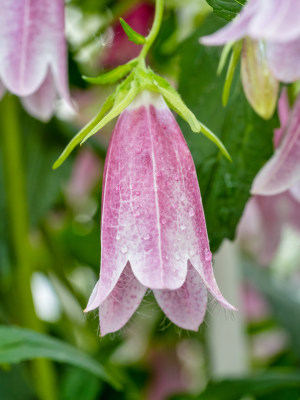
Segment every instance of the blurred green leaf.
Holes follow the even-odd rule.
[[[229,21],[236,17],[237,15],[241,10],[243,6],[246,2],[246,0],[206,0],[208,4],[212,7],[215,14],[220,17],[228,21]]]
[[[100,397],[98,397],[102,387],[102,383],[97,377],[92,375],[81,369],[75,368],[71,368],[67,372],[63,379],[63,383],[61,393],[61,400],[93,400]]]
[[[300,371],[270,371],[259,374],[241,378],[227,379],[215,382],[210,382],[205,390],[201,394],[194,396],[175,396],[170,399],[175,400],[186,400],[190,399],[199,400],[240,400],[242,396],[256,396],[268,394],[276,394],[278,390],[283,390],[284,394],[292,388],[300,389]],[[291,399],[288,397],[282,397],[282,399]],[[292,397],[291,400],[295,398]]]
[[[199,44],[198,38],[222,26],[222,22],[212,15],[201,28],[196,31],[194,35],[185,41],[179,50],[181,71],[179,78],[179,92],[187,106],[195,113],[196,117],[213,131],[220,139],[232,157],[233,162],[229,163],[211,143],[200,135],[192,134],[188,126],[179,120],[180,125],[185,136],[195,162],[202,195],[209,237],[212,251],[216,251],[224,238],[234,239],[236,227],[243,212],[244,207],[249,197],[251,185],[254,178],[259,170],[272,154],[273,148],[272,140],[274,128],[279,125],[276,116],[267,122],[257,116],[248,104],[241,87],[238,75],[233,83],[232,91],[227,108],[223,108],[221,103],[224,78],[224,74],[220,76],[216,75],[220,54],[220,49],[206,47]]]
[[[16,327],[2,325],[0,328],[0,363],[5,364],[18,363],[22,361],[38,358],[44,358],[53,360],[58,362],[70,364],[81,368],[95,375],[118,389],[120,388],[120,384],[116,378],[100,363],[79,350],[62,341],[27,329]]]

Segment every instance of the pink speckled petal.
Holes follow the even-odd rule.
[[[242,10],[240,14],[231,22],[213,34],[200,38],[200,42],[205,45],[211,46],[215,46],[222,45],[228,42],[232,41],[236,41],[246,36],[247,34],[249,25],[257,12],[259,10],[260,4],[259,5],[260,0],[250,0],[246,6]]]
[[[289,83],[300,79],[300,38],[295,40],[287,43],[266,42],[266,48],[268,64],[275,77],[280,81]]]
[[[248,36],[255,38],[261,38],[268,40],[279,42],[285,42],[293,40],[300,36],[300,26],[299,22],[300,8],[300,2],[293,0],[258,0],[259,8],[252,19],[248,29]],[[249,0],[249,5],[254,0]]]
[[[279,147],[271,158],[260,171],[253,182],[251,193],[253,194],[270,195],[280,193],[290,188],[300,180],[300,97],[298,97],[289,119],[284,137]]]
[[[56,96],[56,91],[55,84],[53,80],[52,72],[49,71],[44,82],[42,84],[33,94],[21,98],[22,103],[27,112],[36,118],[41,120],[45,122],[49,120],[53,113]]]
[[[49,65],[51,66],[60,94],[67,99],[69,98],[67,82],[66,57],[66,45],[64,35],[64,0],[17,0],[12,2],[11,0],[1,0],[0,28],[0,76],[6,88],[17,95],[23,96],[27,96],[33,93],[41,86],[45,79]]]
[[[182,328],[197,331],[204,318],[207,305],[207,290],[199,274],[189,262],[186,279],[183,285],[178,290],[154,290],[155,297],[159,305],[169,319],[175,324]]]
[[[109,333],[117,331],[123,327],[128,321],[136,310],[144,297],[146,290],[144,286],[140,284],[133,274],[129,263],[128,262],[118,281],[114,289],[106,299],[100,306],[99,311],[101,337]]]
[[[290,190],[290,192],[293,198],[300,203],[300,181],[298,182],[293,186],[292,187]],[[300,207],[300,204],[299,205]],[[300,217],[299,218],[300,220]]]
[[[279,147],[280,144],[283,139],[285,131],[285,127],[288,121],[290,110],[286,87],[285,89],[284,87],[279,98],[278,105],[278,112],[280,123],[280,128],[275,129],[274,132],[273,142],[275,148]]]

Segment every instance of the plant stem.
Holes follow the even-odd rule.
[[[155,3],[155,14],[153,24],[148,36],[146,38],[146,42],[141,51],[138,57],[140,65],[140,66],[145,67],[145,59],[148,52],[157,36],[159,32],[160,28],[162,22],[164,5],[163,4],[163,0],[156,0]]]
[[[2,130],[1,134],[2,140],[3,165],[5,181],[5,188],[7,215],[9,222],[11,246],[13,253],[13,259],[12,261],[15,265],[16,291],[18,298],[20,319],[23,326],[38,331],[42,331],[42,322],[36,317],[31,291],[31,277],[32,273],[30,256],[29,233],[29,222],[27,204],[24,167],[22,161],[22,151],[21,136],[18,121],[17,105],[16,98],[7,94],[1,102],[1,108]],[[50,363],[45,360],[34,360],[32,363],[32,371],[40,400],[52,400],[56,399],[53,370]]]

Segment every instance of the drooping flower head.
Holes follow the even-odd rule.
[[[228,42],[236,41],[245,37],[248,37],[254,40],[265,40],[266,56],[268,64],[272,72],[277,79],[284,82],[292,82],[300,78],[300,26],[299,22],[300,8],[300,2],[293,0],[249,0],[240,13],[233,21],[215,33],[211,35],[201,38],[201,42],[206,45],[222,45]]]
[[[101,233],[101,265],[100,278],[91,296],[86,312],[99,307],[101,335],[116,331],[123,327],[138,307],[148,288],[152,289],[157,302],[171,321],[184,329],[197,330],[204,317],[207,304],[207,289],[225,308],[234,309],[222,296],[214,278],[212,267],[212,257],[209,246],[200,192],[193,160],[179,127],[161,95],[144,90],[120,116],[110,142],[105,165],[103,184]]]
[[[0,27],[0,98],[7,90],[20,97],[24,106],[29,113],[42,120],[48,120],[53,113],[54,105],[57,94],[71,104],[68,86],[67,73],[67,62],[66,43],[64,35],[64,0],[33,0],[29,1],[19,0],[1,0]]]

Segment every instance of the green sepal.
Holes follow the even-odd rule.
[[[55,162],[52,167],[54,169],[58,168],[66,159],[73,150],[87,135],[93,128],[95,126],[101,121],[104,116],[113,106],[115,98],[115,92],[109,96],[103,105],[99,113],[88,123],[78,132],[68,144],[63,151],[59,157]]]
[[[134,68],[137,63],[137,60],[133,60],[128,63],[123,65],[121,65],[112,70],[97,77],[92,77],[82,76],[82,78],[86,81],[90,83],[102,85],[105,84],[112,84],[123,78]]]
[[[123,18],[119,18],[120,22],[124,31],[128,37],[129,40],[139,45],[142,45],[146,43],[146,38],[142,35],[138,33],[134,30],[127,24]]]
[[[221,140],[208,128],[203,124],[204,123],[199,122],[201,126],[201,133],[202,133],[217,146],[223,155],[231,162],[232,162],[232,159],[226,148],[223,144]]]
[[[92,128],[89,132],[83,139],[80,144],[82,145],[86,140],[96,133],[101,129],[108,123],[115,118],[124,110],[128,107],[140,91],[138,86],[135,81],[131,81],[130,89],[126,92],[120,93],[116,98],[115,103],[113,107],[97,125]]]
[[[172,109],[180,115],[190,126],[193,132],[200,132],[201,128],[200,124],[196,117],[189,109],[185,104],[175,89],[163,78],[157,75],[152,71],[150,69],[149,73],[153,80],[156,84],[159,91],[168,103]]]
[[[242,41],[239,41],[234,44],[233,49],[229,63],[225,80],[223,91],[222,99],[222,103],[224,107],[227,105],[229,97],[230,91],[231,86],[235,70],[239,60],[240,55],[242,48]]]
[[[226,43],[222,50],[222,51],[220,59],[217,70],[217,75],[220,75],[222,72],[225,65],[230,52],[233,46],[234,46],[234,42],[230,42]]]

